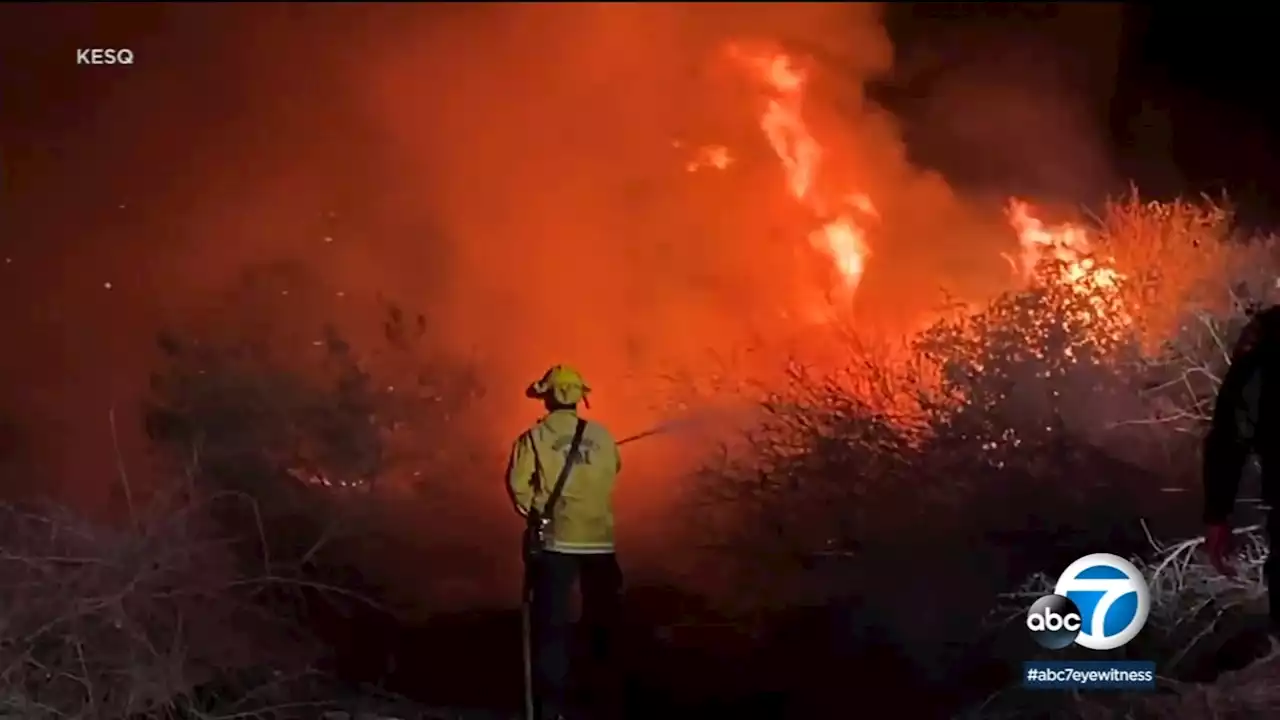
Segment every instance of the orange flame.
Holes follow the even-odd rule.
[[[829,194],[821,181],[825,151],[806,123],[804,103],[808,77],[786,53],[746,54],[738,47],[730,47],[730,56],[749,67],[766,89],[766,100],[758,124],[782,168],[786,191],[813,217],[816,227],[807,234],[808,243],[829,260],[836,279],[835,287],[826,289],[828,306],[815,313],[815,319],[830,320],[851,301],[866,271],[871,251],[863,221],[880,219],[879,211],[869,195],[859,191]],[[1096,258],[1087,228],[1069,223],[1049,226],[1035,216],[1028,202],[1011,198],[1005,213],[1020,243],[1018,256],[1005,255],[1022,283],[1033,283],[1043,262],[1052,260],[1060,265],[1055,281],[1089,304],[1094,318],[1106,317],[1108,326],[1127,325],[1130,319],[1118,300],[1125,276],[1116,269],[1111,258]],[[705,168],[724,169],[733,161],[727,148],[717,145],[699,148],[685,169],[691,173]]]
[[[1099,330],[1113,330],[1112,335],[1132,324],[1132,318],[1121,302],[1120,294],[1125,275],[1115,268],[1110,258],[1097,258],[1087,228],[1069,223],[1050,227],[1034,215],[1029,204],[1016,198],[1010,200],[1006,210],[1008,220],[1018,236],[1021,249],[1018,258],[1005,257],[1024,281],[1031,282],[1037,269],[1044,260],[1051,260],[1059,264],[1055,280],[1087,303],[1094,317],[1103,323]]]
[[[855,212],[875,216],[875,208],[869,197],[861,193],[851,194],[837,204],[838,210],[830,213],[827,200],[816,188],[823,155],[821,146],[810,132],[804,119],[803,104],[806,76],[795,68],[787,55],[780,54],[767,58],[756,58],[753,62],[770,91],[770,97],[759,124],[783,167],[788,188],[795,199],[801,203],[822,223],[821,227],[811,232],[808,237],[810,244],[830,258],[841,281],[840,299],[849,300],[862,278],[870,252],[865,231],[854,219]]]

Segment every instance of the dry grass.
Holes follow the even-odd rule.
[[[1151,590],[1152,604],[1149,626],[1164,637],[1167,648],[1163,658],[1164,671],[1174,673],[1197,658],[1203,658],[1206,648],[1213,650],[1211,640],[1233,619],[1256,614],[1264,608],[1266,593],[1262,567],[1268,548],[1258,525],[1235,529],[1239,549],[1234,564],[1237,574],[1233,577],[1224,576],[1211,567],[1199,553],[1204,543],[1203,536],[1162,547],[1153,540],[1154,557],[1146,561],[1139,560]]]
[[[1266,655],[1241,670],[1224,673],[1212,684],[1171,684],[1171,694],[1141,701],[1133,712],[1149,718],[1184,718],[1190,720],[1246,720],[1275,717],[1280,713],[1280,683],[1276,680],[1280,672],[1280,644],[1271,639],[1271,649]],[[1106,708],[1093,708],[1093,718]],[[1083,712],[1081,717],[1091,717]]]
[[[181,495],[157,501],[125,527],[94,525],[66,511],[0,507],[0,703],[0,717],[84,719],[266,717],[269,706],[276,706],[273,717],[283,717],[282,688],[305,671],[315,649],[299,639],[286,623],[265,613],[256,600],[264,588],[279,581],[267,573],[249,579],[239,572],[231,538],[222,537],[207,520],[210,503],[248,501],[224,496],[197,503]]]

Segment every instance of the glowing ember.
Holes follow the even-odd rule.
[[[734,161],[727,148],[721,145],[711,145],[699,148],[694,155],[693,159],[686,164],[686,171],[691,173],[706,169],[724,170]]]

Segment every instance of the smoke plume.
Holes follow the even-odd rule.
[[[667,418],[672,403],[760,377],[830,328],[804,318],[804,303],[830,296],[833,268],[806,238],[825,221],[788,194],[785,171],[760,127],[770,97],[741,54],[786,55],[805,75],[804,120],[822,150],[819,180],[834,198],[856,191],[874,202],[875,216],[863,223],[869,252],[861,280],[847,307],[853,327],[903,332],[916,326],[948,291],[975,298],[1006,287],[1012,278],[1002,254],[1017,247],[996,203],[967,201],[940,173],[913,166],[895,117],[867,97],[867,83],[889,76],[894,52],[877,6],[868,4],[581,4],[256,8],[253,20],[234,27],[196,7],[173,12],[168,40],[139,40],[137,75],[119,80],[96,106],[100,123],[67,130],[88,212],[59,220],[55,234],[34,212],[25,231],[57,235],[58,258],[15,255],[15,262],[41,268],[7,288],[15,297],[49,297],[50,317],[25,320],[33,338],[49,335],[39,349],[77,367],[42,361],[9,370],[45,379],[28,403],[47,414],[56,405],[81,409],[70,422],[98,449],[78,456],[97,475],[112,465],[105,421],[109,405],[128,404],[143,390],[150,334],[163,322],[205,305],[254,265],[297,263],[335,294],[330,305],[274,307],[306,324],[332,319],[378,333],[355,299],[384,293],[427,315],[431,348],[474,363],[487,391],[464,422],[482,427],[491,444],[475,452],[476,508],[505,513],[499,472],[509,440],[539,412],[521,395],[526,384],[553,362],[576,365],[594,386],[592,412],[623,437]],[[620,499],[624,517],[658,519],[678,494],[676,477],[690,449],[659,437],[631,446]],[[701,148],[724,148],[725,167],[688,172]],[[68,164],[41,182],[51,197],[73,169]],[[53,338],[54,328],[73,323],[85,329],[79,339]],[[205,26],[217,29],[222,40],[193,40]],[[637,522],[646,537],[668,534]]]

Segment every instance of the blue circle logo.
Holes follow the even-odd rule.
[[[1073,641],[1077,645],[1094,650],[1110,650],[1122,647],[1132,640],[1144,627],[1150,611],[1150,593],[1144,576],[1133,564],[1118,556],[1107,553],[1095,553],[1076,560],[1059,576],[1053,594],[1069,599],[1079,611],[1079,632]]]

